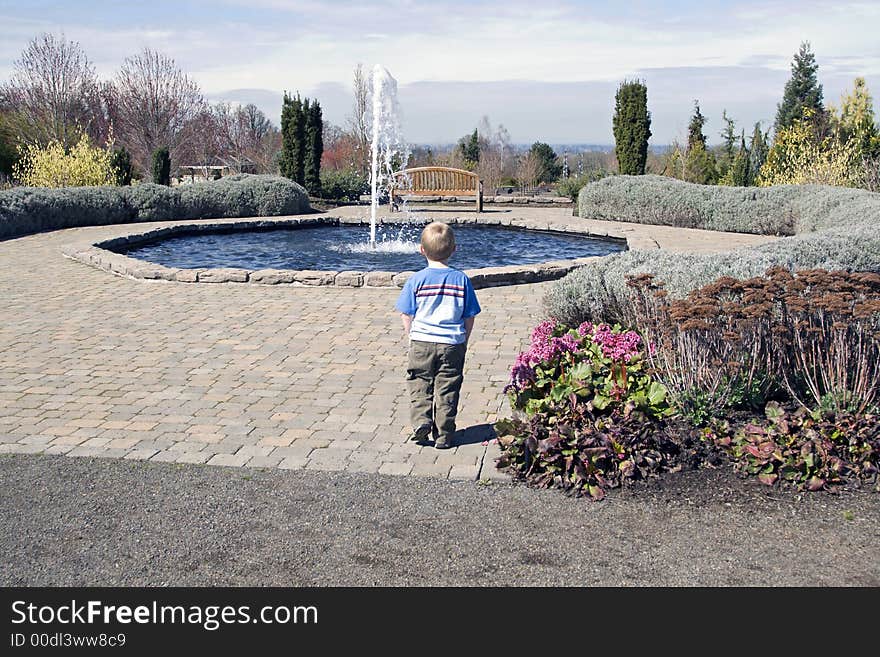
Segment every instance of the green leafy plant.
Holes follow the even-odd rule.
[[[574,330],[551,321],[542,322],[533,330],[530,348],[518,356],[511,372],[511,380],[505,390],[518,417],[499,421],[495,426],[503,452],[497,467],[510,469],[533,485],[561,487],[575,494],[601,500],[607,488],[673,467],[679,448],[664,431],[662,420],[670,414],[665,387],[653,378],[646,368],[641,338],[636,332],[622,330],[619,326],[583,324]]]
[[[774,401],[766,405],[764,422],[748,423],[734,431],[724,430],[711,434],[711,440],[728,451],[737,470],[747,475],[756,476],[761,483],[771,486],[781,482],[809,491],[830,489],[845,483],[873,484],[878,491],[878,469],[880,465],[880,417],[873,415],[812,413],[802,407],[790,413]]]
[[[502,452],[496,466],[511,470],[535,487],[559,487],[576,496],[586,495],[595,500],[603,499],[608,489],[664,471],[676,471],[682,467],[678,459],[680,448],[670,434],[630,404],[606,414],[597,414],[573,395],[558,403],[548,404],[545,411],[534,414],[530,420],[516,419],[501,419],[495,426]]]

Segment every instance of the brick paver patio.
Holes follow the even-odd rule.
[[[0,453],[43,453],[265,468],[333,470],[472,479],[498,476],[492,464],[498,448],[482,444],[491,434],[491,423],[505,410],[502,389],[515,356],[527,342],[531,327],[543,318],[541,299],[548,283],[482,289],[477,292],[484,310],[478,318],[466,365],[459,419],[460,445],[446,452],[407,443],[407,399],[403,382],[406,345],[394,307],[396,289],[219,284],[137,280],[116,276],[62,256],[61,247],[73,240],[109,238],[121,229],[112,226],[55,231],[0,242],[0,298],[4,314],[0,329]],[[765,241],[771,238],[593,221],[597,230],[631,238],[630,248],[664,248],[695,251],[712,251]],[[555,223],[578,221],[567,208],[525,208],[506,211]],[[353,207],[334,214],[367,213],[369,208]]]

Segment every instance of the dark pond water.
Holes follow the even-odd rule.
[[[425,259],[418,252],[418,241],[422,225],[384,225],[377,228],[377,243],[375,249],[369,245],[369,226],[326,226],[180,235],[119,251],[132,257],[175,268],[215,268],[228,267],[254,270],[261,269],[392,271],[418,270],[425,266]],[[613,242],[572,235],[477,225],[453,225],[458,248],[448,263],[458,269],[536,263],[614,253],[624,248]]]

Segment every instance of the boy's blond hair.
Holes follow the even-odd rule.
[[[421,236],[420,243],[424,250],[425,254],[430,260],[437,261],[445,261],[451,256],[456,247],[453,231],[448,225],[441,222],[432,222],[423,229]]]

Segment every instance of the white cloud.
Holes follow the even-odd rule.
[[[607,123],[615,85],[625,77],[646,76],[650,100],[669,104],[654,109],[657,140],[676,132],[667,122],[685,123],[695,97],[710,109],[725,102],[743,115],[772,118],[795,50],[804,39],[812,43],[828,100],[835,101],[856,74],[865,76],[876,97],[880,83],[880,41],[876,36],[880,3],[813,1],[794,2],[752,1],[720,5],[666,6],[643,2],[637,12],[623,5],[508,0],[504,4],[484,1],[412,2],[404,0],[319,2],[312,0],[216,0],[199,21],[111,24],[98,14],[67,15],[62,24],[31,12],[7,10],[0,28],[0,79],[8,76],[13,62],[29,39],[41,31],[64,31],[67,37],[80,41],[104,78],[112,76],[124,58],[147,46],[173,56],[207,94],[219,97],[230,90],[259,89],[278,96],[284,90],[328,94],[324,115],[338,123],[349,110],[343,97],[356,63],[385,65],[399,82],[411,128],[421,141],[435,128],[438,140],[458,137],[485,114],[508,125],[515,139],[532,140],[543,130],[565,130],[589,140],[611,134]],[[501,99],[496,92],[501,87],[509,95]],[[514,81],[536,81],[528,86]]]

